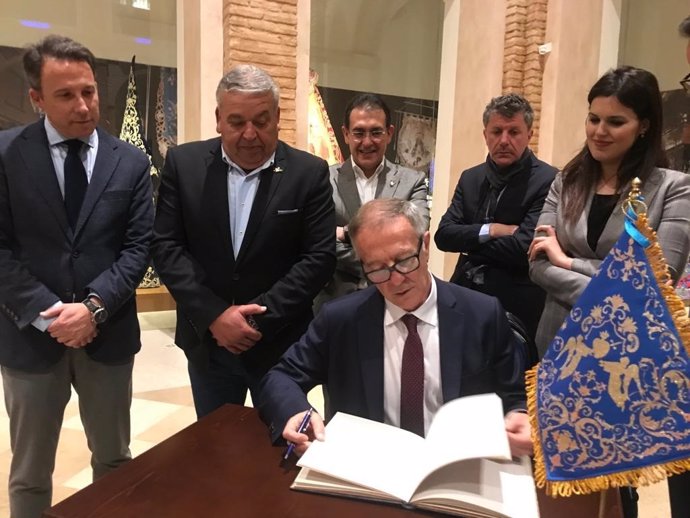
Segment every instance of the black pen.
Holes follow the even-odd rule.
[[[303,418],[303,419],[298,428],[298,433],[305,433],[309,425],[310,419],[314,409],[310,407]],[[293,451],[295,447],[294,443],[290,442],[286,451],[283,457],[284,460],[287,460]]]

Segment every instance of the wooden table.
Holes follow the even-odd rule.
[[[288,489],[298,470],[293,461],[281,467],[283,448],[271,446],[267,428],[259,419],[255,409],[231,405],[226,405],[166,440],[99,480],[44,512],[44,518],[245,518],[298,517],[303,518],[346,517],[409,518],[421,516],[439,516],[434,514],[407,510],[402,507],[299,492]]]
[[[281,464],[283,448],[271,446],[267,430],[254,409],[235,405],[226,405],[154,447],[123,466],[46,511],[43,518],[268,518],[279,517],[320,518],[363,517],[390,518],[439,517],[434,513],[409,510],[397,506],[291,491],[289,487],[298,471],[293,459],[286,465]],[[599,498],[593,495],[568,499],[551,499],[540,493],[540,518],[568,518],[597,517]],[[620,506],[616,492],[610,492],[605,518],[620,518]]]

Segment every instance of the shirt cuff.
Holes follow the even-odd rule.
[[[481,226],[479,233],[479,242],[482,243],[486,242],[490,240],[490,223],[486,223]]]
[[[31,324],[41,332],[45,332],[50,325],[58,317],[45,318],[40,315],[34,319]],[[58,301],[47,309],[48,310],[63,305],[62,301]]]

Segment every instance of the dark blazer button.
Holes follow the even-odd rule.
[[[240,280],[240,275],[238,274],[233,274],[231,277],[231,278],[233,281],[237,281]]]
[[[72,257],[76,259],[77,258],[80,256],[80,252],[77,250],[76,250],[72,252]]]

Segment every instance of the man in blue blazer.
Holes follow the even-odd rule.
[[[496,299],[434,278],[428,270],[429,234],[420,211],[409,200],[381,199],[365,203],[350,224],[350,232],[367,280],[376,285],[324,305],[304,336],[290,348],[263,380],[259,408],[274,441],[283,438],[296,444],[296,453],[301,454],[314,438],[323,438],[323,420],[314,412],[308,433],[298,433],[297,429],[309,405],[305,394],[314,386],[322,383],[327,398],[326,419],[340,411],[402,427],[424,435],[434,414],[443,403],[459,397],[495,391],[502,398],[511,445],[517,455],[532,451],[527,415],[519,411],[526,407],[522,373],[515,366],[513,337],[503,310]],[[413,347],[416,340],[422,371],[407,371],[408,345]],[[418,397],[418,414],[410,418],[409,402]],[[415,389],[409,389],[409,372],[420,380]],[[417,430],[406,424],[413,424],[418,415]],[[411,314],[413,325],[408,327]]]
[[[129,458],[132,357],[141,348],[134,293],[146,269],[153,222],[153,208],[148,159],[144,153],[98,129],[99,101],[94,72],[95,58],[88,49],[66,37],[50,36],[25,51],[24,62],[31,100],[46,116],[31,125],[0,132],[0,360],[6,407],[10,420],[10,435],[13,454],[9,480],[11,518],[38,518],[51,502],[51,478],[64,409],[74,387],[79,396],[80,412],[92,457],[93,478],[100,477]]]
[[[226,403],[243,404],[248,389],[255,398],[259,380],[304,331],[312,318],[312,299],[330,278],[335,268],[334,208],[326,161],[291,147],[278,139],[280,114],[278,86],[268,73],[256,66],[246,64],[234,67],[220,80],[216,93],[217,103],[216,116],[219,138],[184,144],[168,151],[160,185],[152,251],[157,271],[177,303],[176,344],[185,351],[197,416],[202,417]]]

